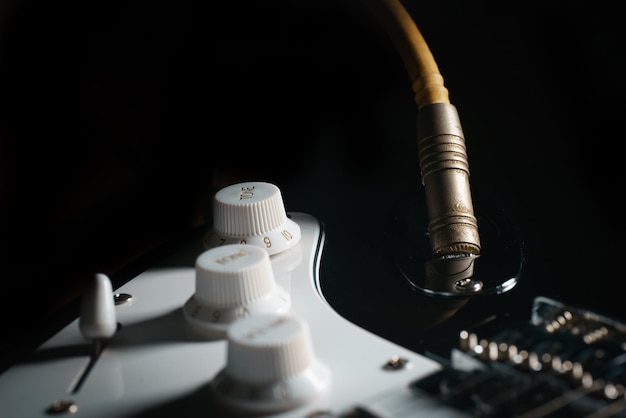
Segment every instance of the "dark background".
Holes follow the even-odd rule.
[[[45,336],[54,320],[75,304],[83,282],[98,270],[116,276],[152,250],[210,219],[210,197],[220,187],[239,180],[271,180],[282,188],[287,210],[311,213],[327,225],[328,245],[322,259],[322,274],[341,313],[359,322],[347,299],[360,306],[376,306],[376,300],[358,300],[360,281],[384,287],[388,277],[372,277],[385,243],[377,237],[392,200],[420,186],[414,126],[417,114],[407,73],[386,34],[359,1],[351,1],[159,2],[127,1],[54,2],[5,0],[0,10],[0,266],[2,300],[0,314],[0,353],[7,361]],[[625,318],[623,183],[625,62],[623,21],[617,2],[558,2],[554,1],[468,2],[447,0],[405,2],[431,48],[463,124],[470,161],[472,187],[504,209],[524,238],[526,257],[522,281],[513,291],[488,305],[505,307],[540,293]]]

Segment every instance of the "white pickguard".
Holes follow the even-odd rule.
[[[0,416],[8,418],[33,418],[50,416],[47,410],[56,400],[71,400],[76,406],[76,412],[65,414],[80,417],[116,417],[157,416],[206,417],[221,416],[209,400],[208,383],[226,364],[226,341],[192,341],[184,334],[182,306],[194,292],[195,280],[194,259],[204,250],[200,243],[182,249],[170,258],[142,273],[115,291],[132,295],[132,304],[116,306],[116,315],[121,327],[107,345],[77,393],[69,393],[89,360],[89,343],[81,336],[77,318],[34,352],[30,361],[15,365],[0,376]],[[358,406],[379,417],[447,417],[464,416],[428,397],[415,394],[409,390],[408,383],[440,369],[440,365],[434,361],[381,338],[349,322],[334,311],[325,301],[319,290],[317,275],[324,242],[324,232],[318,220],[308,214],[292,213],[290,218],[300,225],[303,235],[297,246],[272,258],[277,280],[290,291],[292,299],[291,311],[303,317],[309,324],[316,357],[330,368],[332,376],[331,391],[318,401],[276,416],[283,417],[343,416]],[[409,367],[399,370],[387,370],[383,367],[394,355],[409,360]]]

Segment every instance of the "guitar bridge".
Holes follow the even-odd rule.
[[[586,343],[590,344],[597,341],[609,341],[619,345],[626,351],[626,325],[624,323],[583,308],[578,307],[568,306],[555,300],[544,297],[537,297],[534,301],[531,320],[534,325],[541,327],[547,332],[553,334],[567,333],[579,337]]]
[[[534,300],[531,320],[495,319],[459,333],[456,345],[450,351],[450,364],[443,369],[411,383],[411,390],[432,395],[441,401],[473,416],[494,418],[505,417],[539,418],[544,417],[626,417],[626,324],[588,310],[563,304],[553,299],[539,297]]]

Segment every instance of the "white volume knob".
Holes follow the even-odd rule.
[[[183,309],[188,329],[192,335],[212,339],[225,338],[227,327],[236,319],[252,315],[287,312],[290,308],[291,300],[289,293],[276,283],[269,254],[260,247],[241,244],[229,244],[207,250],[196,259],[195,267],[196,271],[195,292],[186,302]]]
[[[272,413],[281,412],[305,405],[318,399],[330,389],[331,377],[329,369],[315,357],[308,324],[296,315],[261,315],[234,321],[227,334],[227,364],[215,377],[211,383],[211,389],[216,401],[222,406],[235,412]]]
[[[262,247],[271,255],[278,253],[294,246],[301,239],[301,231],[299,225],[288,218],[280,189],[276,185],[265,182],[244,182],[225,187],[216,193],[213,200],[213,228],[205,238],[204,242],[207,249],[223,244],[240,243],[256,245]]]

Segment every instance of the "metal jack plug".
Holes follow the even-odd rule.
[[[502,212],[489,206],[483,198],[473,201],[469,181],[469,167],[463,132],[456,108],[448,103],[433,103],[420,108],[418,115],[418,146],[423,190],[416,190],[408,201],[404,198],[395,209],[387,232],[396,264],[411,287],[428,295],[450,297],[466,297],[483,294],[503,293],[513,288],[520,278],[523,256],[522,244],[510,222]]]

